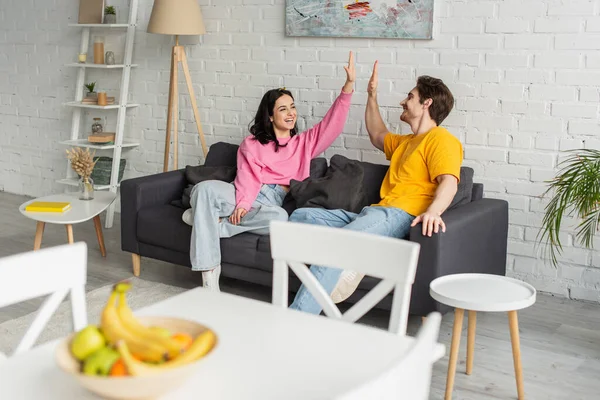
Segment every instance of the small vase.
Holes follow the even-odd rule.
[[[91,177],[81,177],[79,181],[79,199],[82,200],[92,200],[94,197],[94,190],[93,181]]]
[[[104,23],[107,24],[115,24],[116,22],[116,14],[105,14],[104,17]]]

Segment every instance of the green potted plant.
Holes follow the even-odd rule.
[[[84,85],[84,86],[87,90],[87,92],[85,96],[87,98],[92,98],[97,99],[97,93],[95,92],[95,88],[96,82],[92,82]]]
[[[546,207],[541,229],[538,238],[546,242],[549,258],[555,267],[558,263],[558,257],[563,251],[560,235],[561,226],[565,217],[575,217],[579,222],[576,228],[576,234],[575,238],[577,242],[588,248],[592,248],[595,234],[598,230],[600,219],[600,151],[589,149],[571,150],[569,156],[558,165],[561,169],[555,178],[548,182],[549,186],[543,196],[550,195],[550,201]]]
[[[114,6],[106,6],[104,10],[104,23],[107,24],[115,24],[116,22],[116,11]]]

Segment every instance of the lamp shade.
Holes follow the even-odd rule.
[[[152,33],[174,35],[200,35],[206,33],[201,11],[199,6],[196,0],[155,0],[153,6],[152,11],[148,25],[147,32]]]

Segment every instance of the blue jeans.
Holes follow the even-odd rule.
[[[228,217],[233,213],[236,203],[234,184],[216,180],[209,180],[198,183],[194,186],[191,193],[191,204],[193,212],[193,222],[190,249],[190,259],[193,271],[207,271],[216,268],[221,262],[220,239],[234,236],[243,232],[249,232],[264,235],[269,233],[269,225],[271,220],[280,220],[287,221],[289,215],[281,206],[287,193],[280,185],[272,184],[263,184],[257,197],[247,214],[242,218],[240,224],[234,225],[230,223]]]
[[[329,210],[317,208],[301,208],[294,211],[288,220],[295,222],[323,225],[396,238],[403,239],[409,232],[411,223],[415,217],[398,208],[377,206],[367,206],[358,214],[339,209],[335,210]],[[312,265],[310,269],[327,293],[331,294],[337,283],[343,270],[339,269]],[[302,284],[290,308],[320,315],[322,308],[307,289]]]

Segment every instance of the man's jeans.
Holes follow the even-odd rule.
[[[415,217],[398,208],[393,207],[367,206],[358,214],[339,209],[335,210],[329,210],[317,208],[301,208],[294,211],[290,217],[289,221],[336,227],[401,239],[409,233],[411,223]],[[342,270],[335,268],[322,267],[313,265],[310,269],[327,293],[331,294],[340,277]],[[290,308],[320,315],[322,308],[307,289],[302,284]]]
[[[289,215],[281,206],[287,193],[281,186],[273,184],[263,184],[258,195],[251,208],[238,225],[232,225],[227,218],[234,212],[236,202],[234,185],[226,182],[215,180],[209,180],[198,183],[194,186],[191,193],[191,202],[193,213],[193,223],[191,241],[190,259],[193,271],[208,271],[217,267],[221,264],[220,238],[227,238],[245,232],[250,232],[263,235],[268,234],[270,221],[275,220],[287,221]]]

